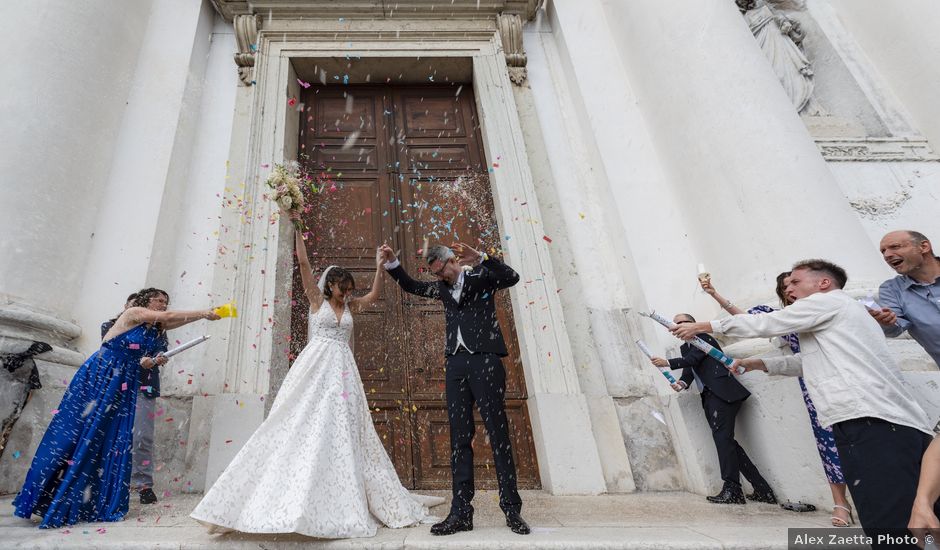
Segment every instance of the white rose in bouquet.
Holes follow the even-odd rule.
[[[274,168],[265,183],[272,191],[272,198],[281,208],[290,214],[296,214],[302,210],[304,203],[299,174],[299,165],[294,162],[287,166],[275,164]],[[301,230],[302,226],[299,220],[293,220],[295,228]]]

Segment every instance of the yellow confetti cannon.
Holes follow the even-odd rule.
[[[237,318],[237,309],[235,305],[234,301],[233,301],[214,308],[214,312],[218,315],[223,318],[230,317]]]

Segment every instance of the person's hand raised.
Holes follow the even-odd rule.
[[[713,286],[709,277],[703,277],[699,279],[701,288],[708,294],[713,296],[717,291]]]
[[[379,248],[379,253],[383,263],[388,263],[393,262],[397,259],[395,253],[391,247],[386,244],[382,244]]]
[[[463,243],[455,242],[450,246],[457,256],[459,265],[464,266],[475,266],[479,264],[482,257],[482,253]]]
[[[375,252],[375,263],[377,268],[381,267],[384,263],[384,257],[383,255],[380,247],[376,247]]]

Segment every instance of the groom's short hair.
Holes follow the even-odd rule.
[[[448,247],[441,245],[435,245],[428,248],[426,261],[427,260],[428,266],[439,260],[445,262],[451,258],[455,257],[454,252]]]

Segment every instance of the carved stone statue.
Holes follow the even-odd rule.
[[[812,98],[814,86],[812,67],[801,47],[805,34],[799,22],[772,8],[771,3],[779,8],[802,9],[802,2],[791,0],[768,0],[759,2],[755,0],[735,0],[737,4],[762,50],[768,59],[791,101],[798,112],[808,114],[819,114],[820,108]]]

